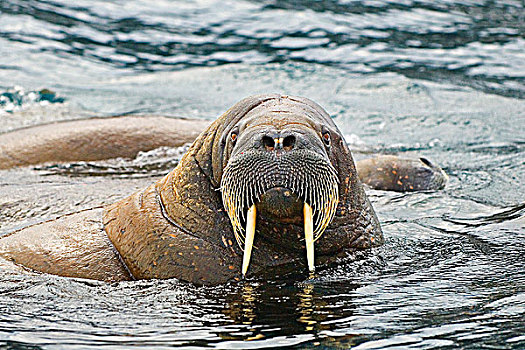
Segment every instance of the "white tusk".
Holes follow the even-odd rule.
[[[254,203],[249,209],[247,214],[246,233],[245,242],[245,246],[243,258],[242,271],[242,276],[246,275],[250,261],[254,238],[255,234],[256,218],[256,208]]]
[[[304,223],[305,237],[307,256],[308,267],[310,272],[314,272],[315,268],[314,263],[314,246],[313,223],[313,212],[312,207],[308,204],[304,202]]]

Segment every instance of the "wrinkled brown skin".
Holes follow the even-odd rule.
[[[214,122],[199,136],[174,170],[149,187],[105,208],[103,215],[99,209],[65,217],[17,231],[0,240],[0,254],[16,264],[35,270],[66,276],[116,281],[132,279],[174,278],[199,284],[216,284],[240,278],[242,251],[235,241],[232,227],[223,206],[219,188],[223,170],[227,163],[231,148],[223,142],[236,124],[251,113],[269,113],[276,108],[283,109],[302,118],[310,118],[317,123],[322,123],[332,131],[332,148],[329,157],[339,175],[339,201],[335,216],[322,237],[316,243],[316,267],[333,262],[353,250],[370,248],[384,243],[378,220],[358,178],[351,154],[343,138],[330,117],[320,106],[305,98],[270,95],[261,95],[247,98],[239,102]],[[266,274],[288,269],[307,270],[303,243],[296,237],[303,237],[303,226],[289,223],[269,226],[262,216],[258,223],[254,250],[248,275]],[[297,240],[296,249],[284,249],[278,242],[283,237]],[[277,241],[267,239],[273,235]]]
[[[155,116],[122,116],[118,117],[96,118],[83,120],[65,121],[47,124],[21,129],[0,135],[0,169],[39,164],[49,162],[88,161],[122,157],[135,157],[139,151],[146,151],[163,146],[177,147],[192,141],[211,123],[203,120],[193,120]]]
[[[437,190],[444,188],[447,181],[447,176],[442,169],[434,165],[425,158],[414,159],[402,158],[390,155],[383,155],[368,159],[362,160],[356,163],[358,174],[362,183],[366,184],[372,188],[380,190],[386,190],[402,192]]]
[[[57,219],[48,221],[16,231],[0,239],[0,256],[4,256],[8,260],[18,265],[34,270],[69,277],[77,277],[108,281],[117,281],[131,279],[130,274],[121,262],[118,254],[104,231],[102,223],[103,208],[95,208],[63,216]]]

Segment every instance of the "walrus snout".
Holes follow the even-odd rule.
[[[258,212],[269,220],[277,222],[299,224],[303,221],[303,201],[294,193],[289,189],[281,187],[271,189],[262,195],[260,201],[256,204]]]
[[[283,224],[295,224],[304,223],[304,232],[309,270],[314,271],[314,241],[322,235],[334,216],[338,201],[338,174],[328,157],[319,139],[315,139],[309,134],[303,135],[288,132],[270,136],[266,134],[261,135],[259,141],[245,142],[244,147],[235,150],[224,171],[221,183],[223,203],[231,221],[237,241],[244,250],[242,273],[246,274],[248,267],[255,234],[257,216],[262,216],[266,225],[257,227],[263,237],[270,231]]]

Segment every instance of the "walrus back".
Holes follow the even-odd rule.
[[[16,130],[8,133],[0,134],[0,169],[39,164],[48,162],[89,161],[121,157],[133,158],[140,151],[146,151],[163,146],[177,147],[194,140],[209,123],[208,121],[152,116],[121,116],[119,117],[95,118],[83,120],[65,121]]]

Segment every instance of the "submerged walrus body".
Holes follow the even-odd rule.
[[[0,239],[0,255],[17,264],[38,271],[73,277],[115,281],[135,279],[174,278],[199,284],[218,284],[247,275],[273,274],[288,270],[307,271],[333,262],[352,251],[366,249],[383,243],[381,228],[358,177],[352,156],[341,134],[330,117],[320,106],[305,98],[274,95],[261,95],[247,98],[239,102],[215,121],[198,137],[175,169],[152,185],[112,205],[66,216],[16,231]]]
[[[373,158],[361,160],[357,164],[357,171],[361,182],[375,189],[402,192],[406,192],[436,190],[444,188],[448,178],[444,171],[439,167],[431,163],[428,159],[424,158],[413,159],[409,158],[402,158],[391,155],[381,155]]]
[[[118,117],[95,118],[82,120],[64,121],[24,128],[0,135],[0,169],[39,164],[49,162],[62,162],[99,160],[120,157],[133,157],[140,151],[146,151],[163,146],[177,147],[192,141],[209,125],[208,121],[154,116],[120,116]]]

